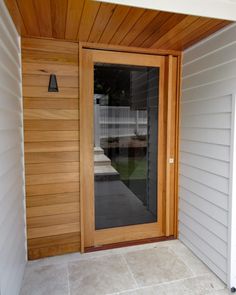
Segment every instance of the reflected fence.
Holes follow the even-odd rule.
[[[100,146],[100,139],[107,138],[125,137],[136,136],[143,136],[147,135],[147,110],[133,110],[128,106],[104,106],[99,104],[95,104],[94,111],[94,117],[95,139],[95,146]]]

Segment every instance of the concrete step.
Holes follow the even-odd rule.
[[[94,157],[94,165],[97,166],[109,166],[111,165],[111,161],[106,155],[102,154],[95,154]]]
[[[95,181],[110,181],[119,180],[120,178],[120,176],[118,172],[110,165],[111,166],[96,166],[94,167]]]
[[[119,173],[110,165],[108,166],[94,166],[94,173],[97,174],[111,174],[118,175]]]
[[[94,155],[97,155],[104,154],[104,150],[100,147],[94,147]]]

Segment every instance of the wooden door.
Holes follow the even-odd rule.
[[[170,236],[174,234],[174,228],[176,215],[174,209],[176,205],[174,200],[175,196],[175,180],[173,177],[176,167],[174,163],[176,149],[176,105],[177,89],[176,85],[177,81],[177,58],[145,54],[86,49],[82,49],[80,65],[80,81],[81,93],[80,120],[81,132],[80,139],[81,178],[80,176],[81,199],[83,242],[82,248],[97,246],[121,242],[150,238]],[[156,191],[155,201],[152,194],[152,204],[156,202],[155,213],[156,219],[142,223],[117,225],[109,227],[104,226],[99,228],[96,224],[95,215],[95,191],[94,150],[95,140],[94,132],[98,123],[94,117],[94,87],[95,67],[103,66],[101,65],[115,67],[137,67],[136,72],[131,76],[130,71],[126,78],[133,84],[132,77],[138,74],[139,69],[148,69],[149,76],[152,68],[153,75],[158,71],[158,75],[154,81],[158,90],[156,101],[158,116],[156,127],[157,139],[156,157],[151,156],[155,160],[156,172],[157,176],[154,188],[152,180],[152,188],[151,192]],[[134,107],[130,101],[130,109],[139,110],[143,108],[139,106],[137,100]],[[137,82],[136,89],[140,88],[143,81],[135,79]],[[138,93],[134,94],[129,94],[137,99]],[[124,186],[118,179],[116,183]],[[103,96],[103,105],[107,97]],[[146,162],[150,161],[150,152]],[[155,104],[155,99],[152,98],[152,104]],[[111,188],[110,195],[114,194]],[[149,171],[144,175],[150,175]],[[153,148],[151,152],[154,156]],[[145,135],[147,139],[149,135]]]

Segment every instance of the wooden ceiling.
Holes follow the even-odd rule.
[[[28,37],[53,38],[60,39],[118,45],[175,50],[183,50],[220,29],[231,22],[200,17],[148,10],[137,8],[97,2],[89,0],[5,0],[7,6],[21,36]]]

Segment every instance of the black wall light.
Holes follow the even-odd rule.
[[[57,81],[56,75],[55,74],[51,74],[50,77],[48,89],[48,92],[59,92]]]

